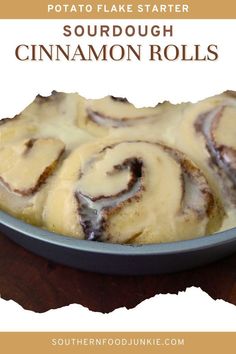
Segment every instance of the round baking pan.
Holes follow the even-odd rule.
[[[126,274],[132,275],[174,272],[199,266],[209,263],[232,253],[236,251],[236,228],[212,235],[191,240],[160,244],[144,245],[135,246],[104,243],[93,241],[78,240],[73,238],[62,236],[37,227],[32,226],[5,213],[0,210],[0,231],[6,235],[12,240],[29,250],[39,255],[56,262],[73,267],[89,271],[113,274]]]

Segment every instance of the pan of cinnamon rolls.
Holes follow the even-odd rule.
[[[0,120],[0,230],[16,242],[39,255],[67,265],[91,271],[122,274],[139,274],[178,271],[207,263],[236,251],[236,93],[229,91],[196,103],[185,103],[174,105],[166,101],[154,107],[137,108],[125,98],[110,96],[99,99],[86,99],[75,93],[54,92],[48,97],[38,96],[23,112],[14,117]]]

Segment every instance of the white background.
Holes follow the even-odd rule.
[[[0,95],[1,99],[0,110],[0,118],[11,117],[20,112],[39,93],[47,96],[52,90],[71,92],[76,91],[88,98],[101,97],[108,94],[126,97],[138,106],[153,105],[164,100],[169,100],[173,102],[195,101],[228,89],[236,90],[236,72],[235,68],[236,52],[235,40],[236,20],[161,20],[153,21],[127,20],[111,21],[107,20],[99,21],[54,20],[50,21],[23,20],[13,21],[0,21]],[[0,300],[0,330],[47,330],[76,331],[97,330],[186,331],[236,330],[236,309],[233,305],[213,300],[199,289],[192,288],[178,295],[163,295],[147,300],[132,310],[119,309],[108,315],[93,313],[78,305],[72,305],[67,308],[50,311],[45,314],[36,314],[22,309],[16,303]],[[205,48],[210,44],[217,44],[219,49],[219,59],[214,62],[149,62],[144,54],[142,62],[60,62],[20,62],[15,57],[15,47],[20,44],[80,44],[84,47],[87,42],[98,45],[115,43],[126,44],[143,44],[144,47],[153,44],[165,45],[170,44],[200,44]],[[130,39],[125,37],[113,39],[67,38],[62,36],[62,29],[65,24],[107,24],[132,25],[145,24],[174,25],[174,37],[159,38],[151,37]]]

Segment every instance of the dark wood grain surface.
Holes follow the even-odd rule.
[[[87,307],[92,310],[106,313],[123,306],[130,308],[134,307],[145,299],[161,293],[176,293],[183,290],[187,287],[193,286],[200,287],[209,294],[212,298],[225,300],[236,305],[236,254],[210,265],[192,270],[173,274],[141,276],[115,276],[84,272],[53,263],[29,252],[9,240],[5,236],[0,234],[0,291],[1,297],[7,300],[11,299],[17,302],[26,309],[41,312],[60,307],[73,303],[77,303]]]

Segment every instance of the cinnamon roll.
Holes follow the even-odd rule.
[[[182,122],[179,131],[176,145],[183,151],[187,152],[189,156],[193,159],[204,172],[222,203],[224,207],[226,215],[225,222],[222,228],[227,228],[235,226],[236,212],[236,123],[236,100],[232,93],[227,93],[211,98],[190,106],[185,110]]]
[[[79,129],[77,125],[77,118],[79,114],[83,115],[85,103],[86,100],[77,94],[73,93],[69,94],[53,91],[51,95],[45,97],[38,95],[32,103],[18,115],[11,119],[6,119],[0,120],[0,145],[17,141],[21,139],[48,138],[58,138],[64,142],[67,150],[71,150],[80,145],[93,139],[93,135],[89,134],[86,130]]]
[[[83,99],[76,94],[66,94],[54,91],[50,96],[46,97],[38,96],[23,112],[11,119],[0,119],[0,208],[33,224],[41,225],[42,210],[45,196],[51,180],[57,171],[63,158],[69,154],[72,149],[84,143],[93,139],[92,135],[77,127],[78,105],[79,100],[83,105]]]
[[[184,154],[177,150],[158,143],[152,143],[145,141],[113,141],[109,139],[77,148],[64,162],[48,194],[43,214],[43,221],[46,227],[50,230],[82,239],[95,240],[116,243],[141,244],[146,243],[169,242],[197,237],[216,230],[221,222],[222,214],[208,182],[200,170]]]
[[[51,95],[47,97],[37,96],[36,99],[30,107],[28,107],[26,114],[30,116],[33,115],[39,124],[39,136],[47,136],[59,138],[65,143],[67,150],[72,150],[78,146],[93,140],[93,135],[89,133],[86,129],[80,129],[77,124],[78,116],[83,116],[85,109],[86,100],[76,93],[70,93],[70,94],[53,91]]]
[[[85,112],[82,112],[83,108],[80,107],[80,113],[78,116],[78,126],[84,128],[97,136],[103,136],[108,134],[112,130],[126,128],[139,128],[140,126],[147,125],[152,126],[162,118],[162,114],[167,110],[173,106],[166,102],[155,107],[143,108],[137,108],[125,98],[110,96],[108,96],[101,99],[91,100],[87,100],[84,108]]]
[[[7,144],[4,146],[0,146],[0,205],[1,209],[5,210],[32,223],[40,223],[43,198],[43,192],[45,192],[45,185],[53,174],[59,163],[65,149],[65,145],[59,139],[47,138],[40,138],[38,139],[22,140],[13,144]]]

